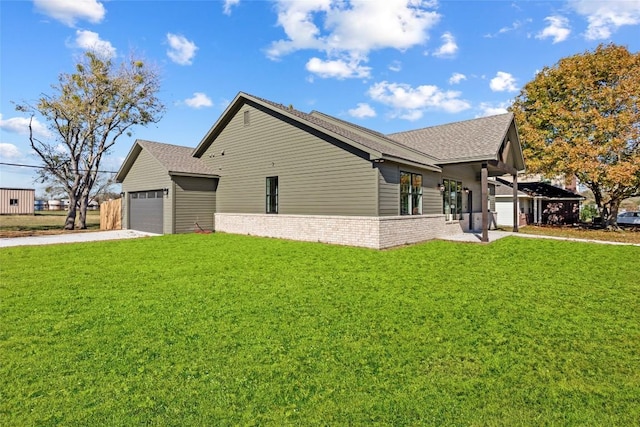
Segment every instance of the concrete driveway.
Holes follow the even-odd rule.
[[[153,236],[159,236],[156,234],[133,230],[114,230],[110,231],[70,233],[51,235],[34,236],[10,238],[0,238],[0,248],[18,246],[41,245],[68,243],[88,242],[110,240],[126,239]]]

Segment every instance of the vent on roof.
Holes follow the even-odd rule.
[[[248,109],[246,112],[245,110],[243,114],[244,120],[244,126],[249,126],[250,124],[250,112]]]

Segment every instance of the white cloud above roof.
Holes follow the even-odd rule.
[[[565,17],[561,16],[550,16],[545,18],[549,25],[536,35],[536,38],[540,39],[553,38],[553,44],[558,43],[563,41],[567,39],[571,31],[569,24],[569,20]]]
[[[98,33],[86,30],[77,30],[76,33],[75,46],[85,50],[92,50],[102,54],[110,58],[116,57],[116,48],[108,41],[101,39]]]
[[[16,145],[9,143],[0,143],[0,159],[5,160],[14,160],[19,159],[23,157],[23,155],[20,150]]]
[[[451,85],[455,84],[459,84],[462,81],[467,79],[466,75],[456,72],[452,74],[448,81]]]
[[[26,117],[14,117],[4,120],[0,113],[0,129],[4,130],[11,133],[16,133],[22,135],[29,135],[29,126],[30,120],[34,136],[39,137],[50,137],[50,132],[35,116],[33,119]]]
[[[494,38],[503,34],[509,33],[510,32],[515,31],[523,27],[527,24],[532,22],[532,19],[528,19],[524,20],[517,20],[509,26],[500,28],[496,33],[492,34],[487,34],[483,37],[488,38]]]
[[[400,72],[402,69],[402,64],[400,61],[396,60],[395,60],[391,62],[388,67],[389,70],[395,72]]]
[[[42,13],[61,22],[66,25],[72,27],[80,20],[85,20],[95,24],[101,22],[104,18],[106,11],[102,3],[96,0],[34,0],[35,7]]]
[[[604,1],[582,0],[572,0],[568,3],[578,14],[586,17],[588,23],[588,27],[584,35],[587,40],[600,40],[607,39],[622,26],[640,24],[640,0],[614,0]]]
[[[433,54],[434,56],[439,57],[454,57],[458,50],[458,46],[453,35],[449,32],[445,32],[441,37],[443,43]]]
[[[185,100],[184,103],[188,106],[196,109],[213,106],[213,102],[205,93],[199,92],[195,92],[192,97]]]
[[[352,60],[346,61],[341,59],[335,60],[322,60],[316,57],[313,57],[307,62],[306,67],[308,71],[317,75],[322,78],[335,78],[339,79],[354,78],[369,78],[371,68],[360,65],[360,61],[356,60]]]
[[[358,103],[356,108],[350,109],[348,111],[349,115],[353,117],[360,118],[367,118],[376,117],[376,113],[374,109],[367,103]]]
[[[327,54],[327,59],[312,58],[313,62],[307,63],[307,68],[317,68],[324,72],[321,77],[346,78],[344,72],[327,72],[326,68],[347,65],[352,71],[351,76],[360,77],[368,68],[360,64],[368,60],[368,54],[374,50],[390,48],[403,51],[412,47],[423,44],[428,40],[428,31],[440,20],[440,15],[433,10],[437,2],[424,0],[388,0],[382,1],[360,0],[309,0],[303,1],[277,0],[278,21],[287,37],[273,42],[266,50],[267,57],[275,60],[293,52],[301,50],[316,50]]]
[[[224,0],[223,9],[223,13],[230,16],[232,7],[233,7],[239,4],[240,0]]]
[[[439,110],[451,113],[455,113],[463,111],[471,107],[470,103],[464,99],[460,99],[461,93],[456,91],[444,91],[436,86],[432,85],[422,85],[414,88],[407,84],[382,81],[371,86],[367,93],[372,99],[390,107],[394,109],[393,117],[397,117],[409,120],[416,120],[422,117],[424,112],[428,109]]]
[[[509,73],[501,71],[498,71],[496,75],[490,82],[490,87],[492,91],[497,92],[514,92],[518,90],[516,84],[516,79]]]
[[[476,117],[476,118],[489,116],[507,113],[508,111],[507,109],[509,105],[508,103],[501,103],[497,105],[490,103],[484,102],[479,105],[480,113]]]
[[[196,52],[198,48],[195,43],[189,40],[185,36],[169,33],[167,33],[167,41],[170,47],[167,51],[168,57],[175,63],[182,65],[191,65]]]

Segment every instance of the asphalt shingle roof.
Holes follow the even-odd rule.
[[[187,147],[150,141],[142,140],[137,140],[137,143],[163,165],[169,172],[205,175],[215,175],[211,169],[200,159],[192,156],[193,151],[193,147]]]
[[[496,155],[513,119],[513,113],[504,114],[441,125],[386,135],[391,139],[424,153],[431,155],[444,162],[462,161],[483,158],[495,158]]]

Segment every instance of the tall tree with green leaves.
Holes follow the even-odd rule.
[[[574,176],[593,192],[599,212],[606,226],[615,227],[618,209],[623,199],[640,195],[640,53],[632,53],[624,46],[610,44],[599,46],[594,50],[562,59],[552,67],[545,67],[523,88],[511,107],[517,122],[528,171],[550,177],[559,175]]]
[[[36,137],[30,124],[30,145],[43,164],[40,174],[42,179],[64,188],[70,201],[68,214],[64,225],[64,229],[74,229],[79,211],[78,227],[82,229],[86,228],[86,212],[94,186],[99,182],[99,170],[101,162],[122,135],[131,135],[131,127],[138,125],[144,126],[159,121],[165,108],[157,96],[160,86],[159,73],[139,59],[132,58],[116,66],[109,57],[95,51],[88,51],[77,64],[73,74],[64,73],[59,76],[58,83],[52,86],[54,95],[42,94],[35,106],[27,104],[17,105],[17,110],[31,113],[32,120],[38,112],[45,120],[54,138],[45,140]]]

